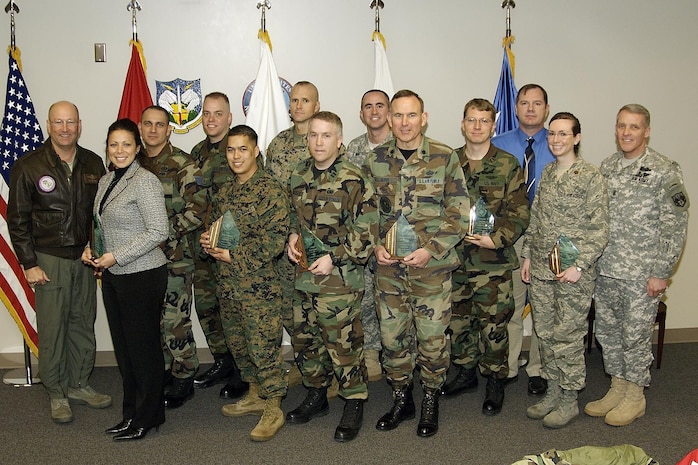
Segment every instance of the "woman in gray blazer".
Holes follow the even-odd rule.
[[[107,156],[114,169],[100,180],[94,206],[95,238],[83,254],[83,261],[101,271],[103,298],[116,357],[123,382],[123,417],[121,422],[106,430],[117,441],[142,439],[152,427],[158,428],[165,420],[162,369],[164,362],[160,339],[160,316],[166,289],[166,258],[159,246],[168,236],[168,221],[161,183],[155,175],[141,166],[141,142],[137,125],[129,119],[120,119],[109,127],[107,138]]]

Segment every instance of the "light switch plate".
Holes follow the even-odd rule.
[[[106,62],[106,44],[104,43],[95,43],[94,46],[95,62],[100,63]]]

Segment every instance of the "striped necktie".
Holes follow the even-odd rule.
[[[536,179],[535,158],[535,154],[533,148],[534,138],[528,138],[527,141],[528,144],[524,153],[524,177],[526,181],[526,189],[529,200],[529,204],[532,204],[535,192],[534,191],[534,186]]]

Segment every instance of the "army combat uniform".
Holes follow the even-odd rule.
[[[283,376],[281,349],[282,334],[281,307],[282,289],[273,264],[274,259],[283,253],[289,226],[289,207],[288,198],[282,186],[260,167],[251,178],[241,185],[234,179],[222,186],[215,196],[212,212],[213,218],[220,218],[227,210],[231,212],[240,231],[240,244],[230,252],[232,264],[218,263],[216,277],[218,298],[221,306],[221,318],[226,341],[240,369],[243,381],[260,385],[260,398],[284,397],[287,390],[287,384]]]
[[[556,162],[546,166],[541,176],[532,208],[530,224],[524,236],[523,257],[530,259],[531,284],[529,292],[535,329],[539,337],[542,361],[541,376],[566,391],[578,391],[584,387],[586,374],[583,339],[587,332],[586,321],[590,306],[597,274],[596,263],[608,241],[608,200],[606,184],[598,169],[583,159],[578,157],[569,169],[558,177]],[[562,233],[580,250],[574,265],[582,269],[581,278],[575,283],[563,283],[556,279],[549,265],[548,255]]]
[[[228,353],[220,317],[220,309],[216,296],[215,271],[218,263],[204,252],[199,241],[201,233],[217,218],[212,216],[209,210],[205,216],[203,228],[199,229],[194,239],[195,253],[194,292],[197,313],[202,330],[206,338],[209,349],[213,355],[224,355]],[[227,182],[233,179],[233,173],[228,165],[226,157],[227,137],[224,137],[218,144],[211,144],[206,139],[197,144],[192,150],[191,155],[201,171],[203,185],[207,192],[207,201],[210,205],[218,190]]]
[[[420,376],[425,389],[441,389],[450,362],[445,332],[449,325],[451,313],[451,273],[458,265],[458,258],[454,248],[467,231],[470,204],[463,174],[457,156],[451,148],[424,136],[421,144],[406,160],[394,141],[378,147],[368,155],[363,167],[373,181],[380,215],[379,230],[379,244],[383,244],[388,231],[402,214],[414,229],[419,241],[418,246],[428,251],[432,257],[423,270],[400,263],[387,266],[376,265],[376,287],[383,347],[383,364],[394,391],[411,386],[415,362],[421,367]],[[417,337],[417,355],[415,351],[414,333]]]
[[[296,132],[295,125],[281,132],[271,141],[265,154],[266,159],[265,169],[287,189],[292,172],[299,162],[310,158],[307,143],[307,134],[300,135]],[[294,332],[293,321],[293,311],[294,301],[301,298],[296,293],[294,287],[295,276],[296,272],[294,264],[284,254],[276,262],[276,266],[283,288],[282,316],[286,330],[292,337]]]
[[[626,166],[621,151],[602,161],[601,172],[608,183],[610,219],[610,241],[599,261],[599,278],[595,294],[596,316],[596,336],[603,349],[604,366],[607,373],[641,386],[650,385],[650,367],[652,363],[651,339],[659,298],[647,295],[647,282],[650,276],[669,280],[682,251],[687,231],[689,201],[684,185],[680,166],[647,146],[643,155]]]
[[[315,276],[310,271],[299,272],[294,285],[303,297],[300,302],[294,302],[294,319],[296,330],[293,339],[305,387],[320,389],[330,386],[333,374],[339,382],[339,395],[346,399],[366,399],[368,395],[366,383],[366,370],[362,357],[364,335],[360,320],[361,302],[364,286],[363,275],[364,265],[373,251],[377,235],[377,215],[373,187],[359,168],[345,160],[344,150],[341,146],[339,156],[331,166],[323,171],[316,170],[313,158],[301,162],[291,176],[290,182],[292,210],[291,215],[291,231],[300,234],[305,227],[323,243],[332,258],[334,268],[329,276]]]
[[[161,182],[165,197],[165,203],[168,214],[169,236],[163,247],[167,260],[168,278],[161,322],[161,331],[164,347],[165,371],[170,371],[175,378],[183,379],[193,377],[199,367],[199,363],[191,324],[192,282],[194,267],[194,245],[195,231],[200,227],[206,207],[206,192],[202,185],[201,173],[190,156],[178,148],[168,143],[156,157],[146,159],[149,166]]]
[[[451,335],[451,356],[453,363],[470,369],[479,365],[483,377],[495,376],[501,379],[507,378],[508,335],[507,326],[514,310],[512,271],[520,265],[513,245],[524,233],[529,221],[529,206],[523,174],[518,161],[514,156],[491,145],[488,151],[481,160],[468,160],[463,147],[456,150],[464,173],[471,205],[483,198],[488,210],[495,217],[494,228],[489,235],[495,245],[495,249],[480,247],[462,240],[456,248],[460,261],[460,267],[453,272],[453,308],[450,325]]]
[[[375,301],[375,281],[373,272],[370,266],[366,266],[364,273],[365,289],[361,304],[361,319],[364,331],[364,350],[370,350],[381,351],[382,347],[381,343],[380,328]],[[367,133],[365,133],[351,141],[347,146],[346,153],[346,159],[357,166],[361,166],[364,162],[365,158],[372,149]],[[387,142],[393,139],[392,132],[388,132],[388,136],[381,143]]]

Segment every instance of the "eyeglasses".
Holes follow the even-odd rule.
[[[573,133],[564,131],[556,132],[549,131],[547,135],[548,138],[555,138],[555,136],[556,136],[563,139],[574,135]]]
[[[466,124],[473,125],[477,122],[484,126],[489,125],[493,123],[493,119],[483,118],[478,119],[476,118],[471,117],[465,119]]]
[[[62,127],[66,124],[69,128],[73,128],[77,126],[78,122],[79,121],[73,120],[54,120],[50,122],[53,126],[58,128]]]

